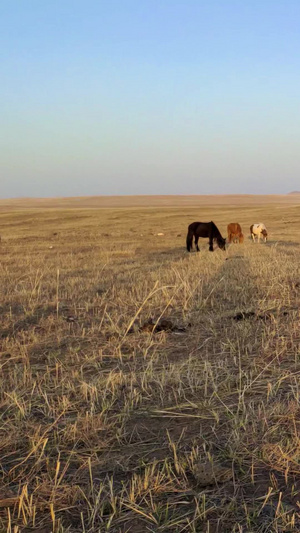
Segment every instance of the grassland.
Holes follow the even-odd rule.
[[[203,532],[207,533],[256,532],[291,532],[300,530],[300,360],[299,305],[300,283],[300,200],[293,196],[261,198],[202,198],[157,200],[125,202],[103,208],[96,200],[21,202],[4,201],[0,206],[1,355],[0,410],[0,531],[17,533],[33,531],[61,533],[72,532]],[[246,234],[245,245],[231,245],[227,252],[209,253],[206,241],[200,241],[201,253],[185,253],[185,239],[188,222],[213,219],[224,236],[228,222],[240,222]],[[251,243],[248,231],[250,223],[264,221],[269,231],[269,243],[259,245]],[[159,332],[154,328],[165,318],[173,326]],[[142,327],[151,319],[153,327]]]

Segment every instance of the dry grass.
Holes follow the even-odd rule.
[[[0,267],[1,283],[1,386],[0,390],[1,438],[0,530],[8,532],[148,532],[291,532],[300,530],[300,395],[299,378],[300,209],[294,196],[293,201],[236,205],[226,199],[217,206],[185,207],[86,209],[44,209],[3,207],[0,217],[2,239]],[[208,253],[206,241],[200,242],[201,254],[184,252],[187,224],[196,220],[214,220],[224,235],[228,222],[240,222],[247,237],[244,245],[232,245],[227,252]],[[250,223],[264,221],[271,235],[268,244],[253,244],[248,236]],[[139,328],[151,318],[155,325],[163,317],[179,329],[157,332]]]

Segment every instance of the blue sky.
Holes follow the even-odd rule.
[[[58,0],[0,0],[0,44],[1,72],[0,197],[113,194],[283,193],[300,188],[300,105],[300,2],[288,0],[204,0]]]

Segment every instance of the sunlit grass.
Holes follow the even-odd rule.
[[[14,533],[31,530],[60,532],[133,531],[189,532],[298,531],[300,527],[299,384],[299,331],[300,251],[299,207],[260,205],[256,207],[204,206],[196,208],[76,210],[2,211],[0,219],[2,241],[0,263],[1,300],[0,473],[1,479],[0,520],[1,530]],[[240,221],[246,237],[244,245],[231,245],[226,252],[209,253],[206,241],[200,241],[201,254],[185,252],[185,238],[188,222],[213,219],[225,237],[227,222]],[[267,245],[251,243],[248,226],[261,221],[265,223],[271,236]],[[175,329],[157,332],[142,326],[151,319],[154,325],[167,318]]]

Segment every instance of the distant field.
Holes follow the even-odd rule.
[[[22,200],[0,200],[1,357],[0,414],[0,530],[8,532],[133,532],[196,533],[295,532],[300,530],[300,333],[300,195],[285,196],[147,197]],[[240,222],[245,234],[245,243],[210,253],[205,239],[200,240],[200,254],[185,252],[186,225],[196,220],[214,220],[224,237],[228,222]],[[264,222],[269,232],[268,244],[252,244],[248,229],[254,222]]]
[[[212,205],[253,206],[270,204],[279,205],[300,205],[300,193],[291,193],[286,195],[188,195],[174,196],[170,195],[154,196],[149,195],[145,196],[100,196],[63,198],[32,198],[0,200],[0,207],[10,209],[22,208],[26,209],[37,208],[43,209],[50,208],[63,208],[67,209],[72,208],[111,208],[118,207],[122,208],[131,207],[199,207],[206,207]]]

